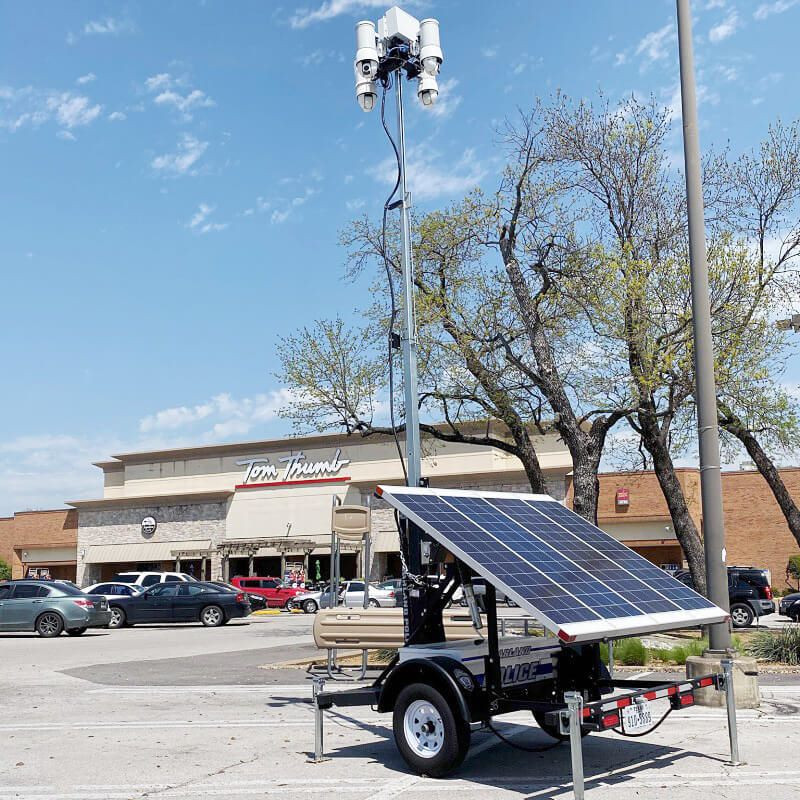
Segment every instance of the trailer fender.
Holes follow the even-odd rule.
[[[439,656],[432,658],[421,658],[408,660],[393,668],[384,682],[378,704],[378,711],[383,712],[392,711],[396,700],[401,690],[409,684],[419,682],[428,684],[436,688],[453,703],[463,719],[468,722],[481,717],[480,688],[471,675],[457,660]]]

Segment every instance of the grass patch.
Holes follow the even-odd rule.
[[[630,666],[642,666],[646,665],[648,658],[648,652],[639,638],[625,638],[627,639],[616,640],[614,644],[614,660],[615,664]],[[600,643],[600,650],[601,657],[604,663],[608,664],[608,645],[605,643]]]
[[[746,647],[746,652],[759,660],[795,666],[800,665],[800,627],[792,626],[784,629],[777,634],[765,631],[758,632],[750,640]]]

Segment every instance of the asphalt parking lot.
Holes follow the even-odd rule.
[[[564,744],[543,753],[523,753],[484,732],[474,734],[472,752],[456,777],[436,781],[409,774],[391,739],[391,718],[364,708],[337,710],[326,715],[326,752],[333,758],[321,764],[307,763],[314,735],[309,682],[303,669],[263,669],[280,661],[299,659],[315,652],[310,636],[311,616],[284,614],[215,629],[192,626],[145,626],[117,631],[92,631],[83,637],[42,640],[32,634],[0,634],[1,676],[5,713],[0,724],[0,799],[97,800],[218,797],[334,796],[357,800],[416,799],[438,791],[455,798],[571,798],[569,748]],[[712,791],[719,798],[748,798],[761,791],[773,800],[800,797],[800,769],[796,756],[796,735],[800,725],[800,676],[763,676],[761,709],[740,712],[740,746],[745,766],[727,767],[727,731],[722,711],[696,707],[670,717],[658,730],[641,739],[623,739],[611,733],[590,735],[583,744],[588,797],[687,798]],[[498,729],[517,744],[533,748],[551,743],[523,712],[499,718]]]

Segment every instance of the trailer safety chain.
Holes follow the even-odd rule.
[[[404,549],[407,547],[404,526],[401,525],[398,512],[395,508],[394,513],[395,521],[401,543],[399,550],[403,579],[407,578],[418,587],[422,587],[424,583],[422,576],[413,575],[409,570],[404,555]]]
[[[620,727],[611,728],[610,730],[619,735],[630,738],[639,738],[648,735],[657,729],[666,719],[674,709],[670,706],[663,715],[651,728],[646,731],[638,733],[627,733]]]
[[[546,746],[534,747],[528,747],[515,743],[500,733],[488,720],[485,725],[496,737],[506,744],[515,749],[530,753],[536,753],[548,751],[564,743],[562,740],[558,740]]]

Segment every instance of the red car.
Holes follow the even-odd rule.
[[[268,607],[285,608],[288,601],[300,594],[306,593],[307,589],[286,587],[279,578],[271,577],[254,577],[234,577],[230,582],[235,586],[249,593],[259,595],[265,598]]]

